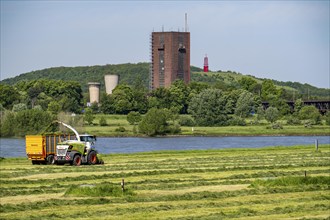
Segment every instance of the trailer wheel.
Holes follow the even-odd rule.
[[[54,165],[53,164],[55,163],[54,156],[55,155],[48,155],[46,159],[47,163],[48,164]]]
[[[39,161],[35,160],[32,160],[32,164],[35,165],[40,164]]]
[[[80,166],[82,161],[81,160],[81,156],[78,154],[77,153],[74,157],[73,161],[73,165],[76,166]]]
[[[91,151],[88,155],[87,160],[88,164],[93,165],[95,165],[97,162],[97,156],[95,151]]]

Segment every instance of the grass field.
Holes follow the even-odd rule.
[[[182,126],[181,129],[182,130],[181,135],[201,136],[247,136],[270,135],[330,135],[330,126],[324,125],[315,125],[310,128],[307,128],[303,125],[286,125],[286,121],[280,121],[281,124],[283,124],[283,129],[267,129],[269,126],[265,120],[263,120],[261,125],[252,125],[248,122],[248,126],[236,126],[214,127],[194,127],[192,132],[192,127],[186,127]],[[81,132],[85,132],[99,136],[109,137],[120,136],[141,136],[141,134],[135,133],[132,131],[134,130],[133,125],[131,125],[127,122],[126,115],[105,115],[97,114],[93,122],[95,124],[91,126],[85,126]],[[98,125],[100,117],[106,117],[107,122],[108,126],[100,126]],[[115,130],[121,127],[125,128],[125,132],[119,132]]]
[[[321,145],[316,153],[314,146],[278,147],[251,149],[203,150],[197,151],[169,151],[145,153],[104,155],[105,165],[72,167],[67,165],[62,166],[50,165],[31,165],[26,158],[12,159],[1,159],[0,164],[1,170],[0,179],[1,183],[0,194],[0,219],[234,219],[330,219],[330,145]],[[125,192],[121,191],[121,183],[123,177],[125,181]]]

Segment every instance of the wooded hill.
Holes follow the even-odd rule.
[[[125,63],[127,64],[86,66],[74,67],[56,67],[40,70],[28,72],[15,77],[3,80],[0,83],[8,84],[12,85],[20,81],[25,80],[45,79],[64,80],[76,81],[80,83],[84,92],[87,92],[87,82],[101,82],[101,91],[105,91],[104,82],[104,75],[109,74],[115,74],[120,75],[120,83],[125,83],[132,86],[136,82],[142,82],[147,88],[149,84],[149,63],[139,63],[135,64],[129,63]],[[261,84],[265,79],[257,78],[253,76],[230,71],[221,71],[204,73],[202,69],[197,67],[191,66],[191,77],[192,81],[207,83],[219,88],[227,87],[238,88],[240,87],[239,80],[247,76],[255,80]],[[330,95],[330,89],[320,88],[307,84],[303,84],[298,82],[285,82],[273,80],[274,84],[283,88],[294,97],[300,94],[305,99],[329,99]]]

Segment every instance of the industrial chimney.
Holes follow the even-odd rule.
[[[209,71],[208,64],[208,60],[207,53],[204,58],[204,72],[208,72]]]

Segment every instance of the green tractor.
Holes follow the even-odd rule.
[[[104,163],[94,146],[96,141],[96,137],[88,134],[83,135],[79,135],[75,129],[68,125],[62,122],[57,122],[62,124],[66,127],[72,130],[75,134],[77,140],[68,140],[60,142],[56,145],[56,154],[54,157],[55,164],[62,165],[68,163],[72,165],[79,166],[82,164],[88,164],[93,165],[98,164],[102,164]]]

